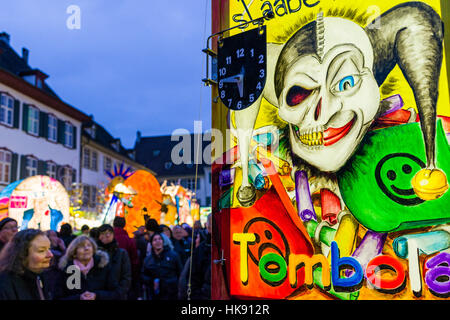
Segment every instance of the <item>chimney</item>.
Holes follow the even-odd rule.
[[[137,131],[136,136],[136,143],[140,143],[141,139],[141,132],[139,131]]]
[[[0,35],[0,41],[2,41],[9,45],[10,41],[10,36],[9,34],[5,32],[1,32]]]
[[[29,52],[29,50],[27,48],[23,47],[22,50],[22,58],[24,61],[24,62],[28,64]]]

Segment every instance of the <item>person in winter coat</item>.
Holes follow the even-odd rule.
[[[60,259],[59,266],[61,273],[59,284],[56,289],[57,293],[57,298],[63,300],[116,300],[120,299],[120,290],[117,282],[114,277],[109,261],[109,257],[107,253],[98,249],[94,240],[88,236],[80,235],[72,241],[66,251],[65,255]]]
[[[50,288],[44,271],[49,267],[52,256],[50,249],[50,241],[42,231],[33,229],[28,229],[16,233],[12,240],[6,245],[0,255],[0,300],[48,300],[52,298]]]
[[[99,238],[97,243],[100,249],[108,253],[110,261],[112,272],[115,278],[119,285],[120,294],[121,300],[127,300],[129,291],[131,287],[132,277],[130,260],[127,252],[123,249],[118,247],[117,241],[114,238],[114,232],[113,227],[107,224],[105,224],[99,227]]]
[[[117,242],[119,247],[126,250],[129,256],[131,264],[133,269],[137,269],[139,262],[136,245],[136,242],[130,238],[128,234],[124,229],[126,222],[125,218],[121,217],[115,217],[113,222],[114,232],[114,237]]]
[[[145,230],[145,226],[141,226],[134,232],[133,232],[138,254],[139,260],[139,265],[141,268],[144,259],[146,255],[146,251],[148,239],[147,240],[148,235]]]
[[[174,248],[174,249],[180,257],[183,266],[185,264],[189,256],[190,256],[191,244],[187,239],[187,233],[181,226],[177,225],[173,227],[172,238],[171,240],[173,244]]]
[[[152,248],[150,253],[144,261],[143,269],[141,274],[143,283],[146,285],[148,291],[149,299],[154,300],[176,300],[178,296],[178,279],[182,269],[182,265],[179,257],[177,253],[167,247],[164,247],[164,240],[160,233],[156,232],[151,236],[150,241]]]
[[[196,300],[207,300],[211,299],[211,250],[212,246],[211,241],[212,221],[212,216],[210,213],[206,224],[207,230],[206,239],[201,242],[198,247],[194,250],[192,258],[191,285],[191,299]]]
[[[0,221],[0,251],[14,236],[18,231],[18,227],[17,222],[14,218],[6,217]]]
[[[136,246],[135,240],[130,238],[128,234],[124,229],[126,224],[125,218],[121,217],[116,217],[113,221],[114,232],[114,236],[117,242],[119,247],[126,250],[130,259],[132,275],[132,289],[131,291],[132,299],[136,298],[139,293],[138,285],[139,281],[139,258]]]

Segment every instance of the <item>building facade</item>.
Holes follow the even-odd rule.
[[[211,206],[211,176],[210,153],[208,147],[206,135],[201,134],[200,137],[196,134],[186,134],[177,136],[169,135],[164,136],[142,137],[138,130],[134,149],[136,152],[136,160],[152,170],[158,175],[156,177],[161,185],[166,179],[168,185],[173,184],[178,184],[196,193],[197,202],[200,206],[207,207]],[[195,178],[197,175],[197,184]]]
[[[20,57],[10,46],[10,36],[3,32],[0,36],[0,190],[10,183],[31,176],[40,174],[47,175],[60,181],[67,189],[71,188],[72,183],[80,181],[80,161],[81,147],[80,140],[82,123],[89,120],[89,117],[77,109],[61,100],[46,83],[47,75],[38,69],[31,68],[28,64],[29,51],[24,48]]]
[[[131,172],[138,170],[144,170],[154,175],[155,173],[143,165],[135,161],[135,149],[126,149],[121,143],[120,139],[113,137],[104,127],[92,120],[82,124],[81,146],[82,144],[81,171],[82,205],[81,210],[86,212],[95,213],[99,213],[103,205],[100,199],[104,193],[104,190],[112,179],[108,172],[115,175],[120,169]]]

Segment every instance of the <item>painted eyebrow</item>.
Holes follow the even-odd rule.
[[[354,53],[350,51],[347,51],[340,54],[331,62],[329,71],[332,70],[334,74],[333,78],[329,81],[326,81],[328,85],[332,83],[334,83],[335,79],[346,62],[350,59],[353,64],[355,68],[359,70],[354,59]],[[339,62],[339,63],[338,67],[334,68],[334,66],[334,65]],[[348,53],[352,53],[349,57]],[[332,69],[336,69],[335,71]]]
[[[319,82],[306,73],[302,72],[295,72],[297,73],[293,74],[293,77],[302,76],[304,76],[313,82],[317,85],[319,85]]]

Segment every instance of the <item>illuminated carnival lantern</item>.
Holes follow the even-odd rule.
[[[119,168],[115,163],[114,170],[109,171],[105,169],[105,173],[112,179],[105,190],[106,204],[102,213],[101,218],[103,224],[111,224],[116,216],[124,216],[124,205],[131,205],[129,197],[136,194],[136,192],[130,188],[128,188],[124,185],[124,181],[133,174],[130,166],[126,169],[124,168],[124,164],[122,163]]]
[[[149,172],[142,170],[137,170],[124,181],[124,185],[135,190],[136,194],[131,197],[130,202],[132,203],[132,207],[125,207],[126,214],[125,215],[127,223],[125,229],[130,235],[140,227],[145,225],[146,218],[153,218],[160,222],[162,195],[159,183],[155,177]]]
[[[16,220],[21,231],[32,227],[33,228],[47,230],[51,229],[56,231],[61,224],[69,221],[69,211],[70,203],[69,196],[63,185],[58,181],[50,177],[41,175],[36,175],[13,183],[6,188],[6,192],[1,193],[5,195],[10,192],[8,203],[8,216]],[[6,196],[1,199],[2,204],[6,202]]]
[[[159,203],[163,200],[159,184],[155,177],[149,172],[142,170],[132,171],[130,166],[125,169],[123,163],[119,166],[115,165],[113,170],[109,171],[105,171],[111,179],[105,191],[107,200],[102,217],[102,223],[107,223],[112,224],[114,217],[119,216],[126,218],[126,225],[125,229],[131,237],[140,226],[145,225],[146,218],[154,218],[159,221],[161,207]]]

